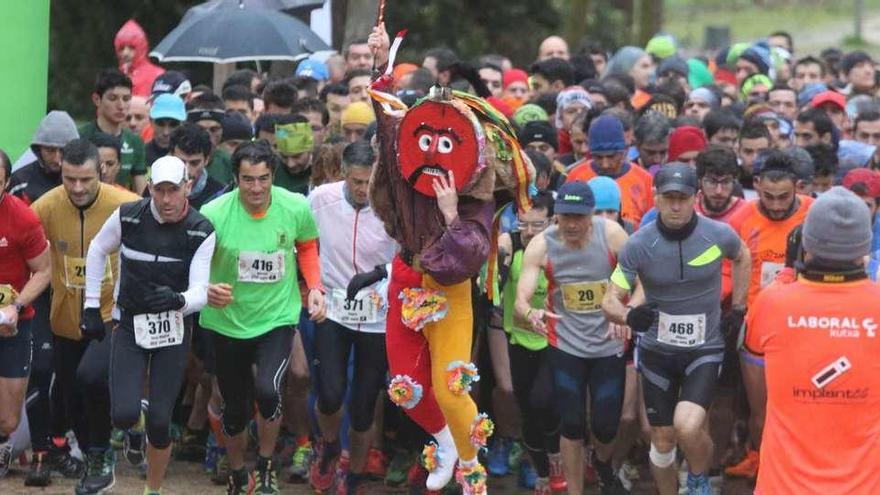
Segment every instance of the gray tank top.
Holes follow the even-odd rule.
[[[592,232],[588,243],[580,249],[569,249],[559,235],[557,227],[553,226],[545,230],[547,249],[548,309],[562,316],[560,320],[548,320],[548,343],[569,354],[584,358],[600,358],[622,353],[623,345],[621,341],[605,338],[608,323],[600,307],[613,269],[613,256],[608,249],[605,231],[605,219],[594,215],[592,222]]]

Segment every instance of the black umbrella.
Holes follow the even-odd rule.
[[[220,7],[188,16],[157,45],[149,55],[165,62],[196,61],[218,63],[229,63],[258,60],[296,60],[310,53],[329,49],[328,45],[299,20],[277,10],[248,6],[242,1],[231,7]]]
[[[189,18],[222,8],[236,7],[241,4],[248,8],[262,8],[282,11],[289,14],[294,15],[309,13],[313,10],[320,8],[324,5],[324,0],[211,0],[194,6],[187,10],[181,22],[182,23],[186,22]]]

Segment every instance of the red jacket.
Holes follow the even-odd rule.
[[[149,47],[146,34],[140,25],[131,18],[120,29],[115,36],[114,45],[119,61],[119,69],[132,79],[133,87],[132,92],[134,96],[150,97],[153,81],[166,70],[150,62],[148,58]],[[118,57],[123,46],[133,46],[135,53],[132,64],[126,64]]]

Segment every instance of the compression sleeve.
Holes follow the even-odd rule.
[[[211,233],[201,244],[195,252],[190,265],[188,289],[182,293],[185,301],[185,304],[182,310],[185,316],[197,312],[204,307],[207,302],[207,287],[209,283],[210,265],[216,242],[216,233]]]
[[[105,275],[105,269],[108,255],[118,250],[121,243],[121,225],[118,207],[104,224],[99,232],[91,241],[87,255],[86,264],[86,283],[84,308],[100,308],[101,292],[102,281]]]
[[[307,286],[310,290],[317,289],[323,292],[324,290],[321,280],[321,275],[319,258],[318,253],[318,243],[317,239],[310,240],[296,243],[297,261],[298,267],[304,278]]]

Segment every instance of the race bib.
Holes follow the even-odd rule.
[[[777,276],[784,267],[784,263],[762,262],[761,267],[761,271],[760,288],[762,289],[770,285],[775,280]]]
[[[86,282],[85,278],[86,272],[86,259],[73,257],[63,256],[64,270],[65,286],[71,289],[85,289]],[[105,273],[101,283],[106,283],[112,281],[112,274],[109,256],[106,260]]]
[[[184,325],[183,316],[180,311],[170,311],[161,313],[134,315],[133,322],[136,343],[142,348],[151,349],[172,346],[182,344],[184,336]]]
[[[369,289],[360,291],[355,298],[350,300],[346,298],[346,291],[341,289],[334,289],[328,294],[327,301],[327,309],[328,315],[331,319],[340,323],[349,324],[370,324],[380,322],[379,311],[381,303],[381,297],[377,294],[375,290]]]
[[[0,307],[7,306],[15,302],[18,295],[17,291],[9,284],[0,284]]]
[[[563,305],[566,311],[574,313],[592,313],[600,310],[602,301],[604,297],[607,285],[606,281],[589,282],[562,284],[561,288],[563,300]]]
[[[662,343],[679,347],[692,347],[701,345],[705,342],[706,322],[706,318],[705,314],[690,315],[670,315],[659,311],[658,336],[658,341]]]
[[[238,262],[238,281],[242,282],[265,283],[274,283],[279,281],[283,278],[285,271],[285,257],[283,251],[277,251],[269,253],[245,251],[239,253]]]

